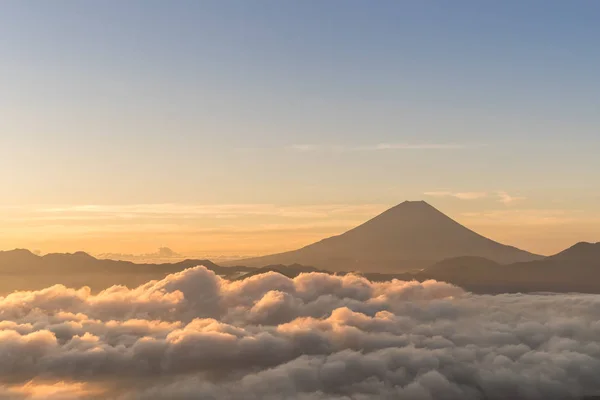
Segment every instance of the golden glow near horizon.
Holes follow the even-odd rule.
[[[294,249],[354,227],[400,201],[424,199],[449,216],[489,238],[538,253],[551,254],[580,241],[600,241],[600,156],[599,78],[597,2],[556,2],[557,7],[537,7],[535,13],[523,12],[521,2],[500,2],[484,13],[484,5],[396,1],[373,7],[367,2],[348,2],[316,8],[312,2],[241,2],[241,7],[218,1],[136,2],[126,7],[115,1],[44,2],[8,1],[0,14],[0,249],[26,248],[48,252],[70,252],[148,254],[163,246],[185,255],[255,255]]]
[[[187,255],[252,255],[291,249],[342,232],[346,229],[360,223],[386,209],[386,205],[316,205],[288,207],[265,204],[196,205],[181,204],[101,205],[4,207],[1,212],[4,225],[10,228],[0,233],[0,248],[25,247],[43,252],[84,250],[94,254],[107,252],[118,253],[147,253],[165,245]]]
[[[30,381],[23,385],[15,385],[7,388],[7,392],[19,398],[23,396],[31,400],[43,400],[50,397],[65,400],[74,399],[80,399],[85,396],[98,396],[105,392],[101,387],[87,383],[79,382],[70,382],[62,381],[54,382]]]
[[[333,204],[284,206],[269,204],[232,204],[210,205],[186,204],[131,204],[127,205],[68,205],[8,206],[0,207],[0,220],[4,229],[0,233],[0,249],[26,248],[44,253],[84,251],[97,255],[110,252],[112,256],[145,254],[150,256],[160,247],[169,247],[184,257],[227,257],[259,255],[295,249],[329,236],[339,234],[375,216],[394,204],[369,204],[355,205]],[[578,211],[558,209],[533,209],[511,204],[479,211],[463,211],[474,207],[465,206],[461,209],[439,206],[436,201],[436,206],[443,212],[472,230],[497,241],[541,254],[553,254],[579,241],[598,241],[598,218]],[[454,197],[471,200],[483,197],[458,192]],[[434,196],[442,196],[439,191]]]

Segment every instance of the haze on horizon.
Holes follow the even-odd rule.
[[[284,1],[203,0],[53,1],[5,0],[0,9],[0,400],[600,400],[600,61],[600,2],[591,0],[420,1],[308,0]]]
[[[450,4],[442,2],[243,2],[195,1],[63,2],[6,1],[0,15],[0,55],[0,249],[25,248],[47,252],[76,251],[147,254],[166,246],[182,254],[256,255],[294,249],[353,227],[404,200],[424,199],[465,226],[495,240],[540,254],[552,254],[580,241],[599,242],[600,153],[600,99],[599,4],[595,2],[507,1],[492,4],[467,1]]]

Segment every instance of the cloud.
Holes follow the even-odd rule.
[[[123,253],[101,253],[96,256],[103,258],[119,260],[134,260],[138,261],[149,260],[157,260],[180,259],[185,258],[185,255],[176,252],[168,247],[160,247],[156,252],[152,253],[135,254]]]
[[[37,400],[51,399],[70,400],[75,400],[85,398],[98,398],[103,392],[100,388],[96,388],[92,385],[88,385],[83,383],[58,382],[51,384],[47,384],[43,382],[30,381],[23,385],[16,385],[12,387],[4,389],[0,388],[0,399],[10,399],[14,400],[18,399]]]
[[[481,212],[469,212],[460,214],[464,217],[469,218],[465,222],[472,225],[490,224],[496,226],[539,226],[562,225],[587,221],[594,223],[598,222],[597,218],[585,217],[580,211],[572,210],[550,209],[503,209],[501,210],[492,210]]]
[[[288,218],[326,218],[332,214],[349,213],[357,215],[369,215],[384,210],[387,205],[381,204],[338,204],[292,205],[258,204],[177,204],[166,203],[162,204],[133,204],[111,205],[73,205],[51,206],[24,206],[12,212],[6,219],[17,222],[34,221],[89,220],[108,220],[117,218],[130,221],[137,218],[152,219],[178,218],[182,219],[207,217],[216,218],[229,218],[253,216],[268,216]],[[10,215],[16,216],[11,219]]]
[[[4,214],[0,208],[0,219],[3,223],[0,233],[0,243],[29,243],[27,247],[44,248],[62,246],[66,243],[77,244],[90,252],[106,252],[106,248],[122,254],[124,247],[115,248],[111,245],[100,244],[100,240],[115,243],[116,237],[126,235],[133,237],[146,249],[176,242],[181,249],[203,247],[205,252],[210,245],[210,250],[238,248],[236,252],[281,251],[283,247],[267,248],[261,246],[237,248],[239,243],[227,242],[227,238],[211,239],[214,235],[265,234],[269,232],[313,233],[313,238],[303,238],[302,245],[326,235],[337,234],[380,213],[389,208],[389,204],[346,204],[342,203],[303,205],[253,204],[177,204],[173,203],[156,204],[77,205],[25,205]],[[91,242],[83,238],[96,238]],[[191,235],[197,235],[195,242]],[[122,257],[130,257],[123,253]],[[295,243],[291,241],[286,246]],[[280,237],[280,246],[283,241]]]
[[[288,147],[288,149],[297,151],[302,152],[319,151],[324,149],[324,146],[305,144],[298,144],[296,145],[292,145]]]
[[[502,191],[495,192],[499,198],[500,202],[506,205],[511,205],[515,203],[526,199],[526,197],[522,197],[512,196],[507,193],[508,192]]]
[[[171,248],[167,247],[160,247],[156,253],[150,253],[145,255],[150,257],[167,258],[174,258],[181,257],[181,254],[178,253],[172,250]]]
[[[436,143],[379,143],[379,144],[359,146],[337,145],[300,144],[295,144],[287,147],[288,150],[303,152],[365,152],[378,151],[401,150],[457,150],[462,149],[482,147],[484,145],[470,144]]]
[[[93,296],[88,289],[71,289],[59,285],[35,292],[17,292],[0,299],[0,398],[28,398],[17,389],[38,381],[60,393],[42,398],[61,399],[61,385],[76,389],[79,398],[146,399],[305,399],[369,400],[382,399],[570,399],[599,392],[600,350],[597,340],[600,330],[600,297],[591,295],[517,295],[477,296],[444,282],[372,282],[357,276],[333,276],[322,274],[303,274],[293,279],[272,272],[240,281],[228,282],[199,266],[135,288],[114,287]],[[105,390],[100,396],[91,388]]]
[[[427,196],[438,197],[452,197],[463,200],[473,200],[487,198],[492,196],[496,197],[498,201],[506,205],[511,205],[515,203],[526,199],[526,197],[511,196],[507,192],[503,191],[497,191],[491,194],[487,192],[463,192],[441,191],[430,191],[423,194]]]
[[[488,197],[488,193],[484,192],[461,192],[439,191],[434,191],[430,192],[426,192],[423,194],[427,196],[438,197],[452,197],[463,200],[473,200],[480,199]]]

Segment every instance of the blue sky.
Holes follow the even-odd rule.
[[[5,1],[0,16],[0,171],[1,205],[172,204],[394,204],[403,200],[424,198],[449,213],[552,210],[582,212],[593,221],[599,199],[600,103],[600,3],[591,1],[453,1],[252,1],[134,1],[74,2]],[[600,239],[593,228],[579,229],[569,239]],[[498,193],[506,193],[519,201],[504,203]],[[486,193],[482,196],[461,196],[456,193]]]

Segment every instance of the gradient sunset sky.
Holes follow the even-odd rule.
[[[424,199],[458,221],[488,237],[538,253],[551,254],[580,241],[600,241],[600,2],[596,1],[275,1],[45,1],[10,0],[2,2],[0,23],[0,251],[17,247],[53,251],[148,253],[163,245],[185,254],[259,254],[291,249],[341,232],[406,199]]]

